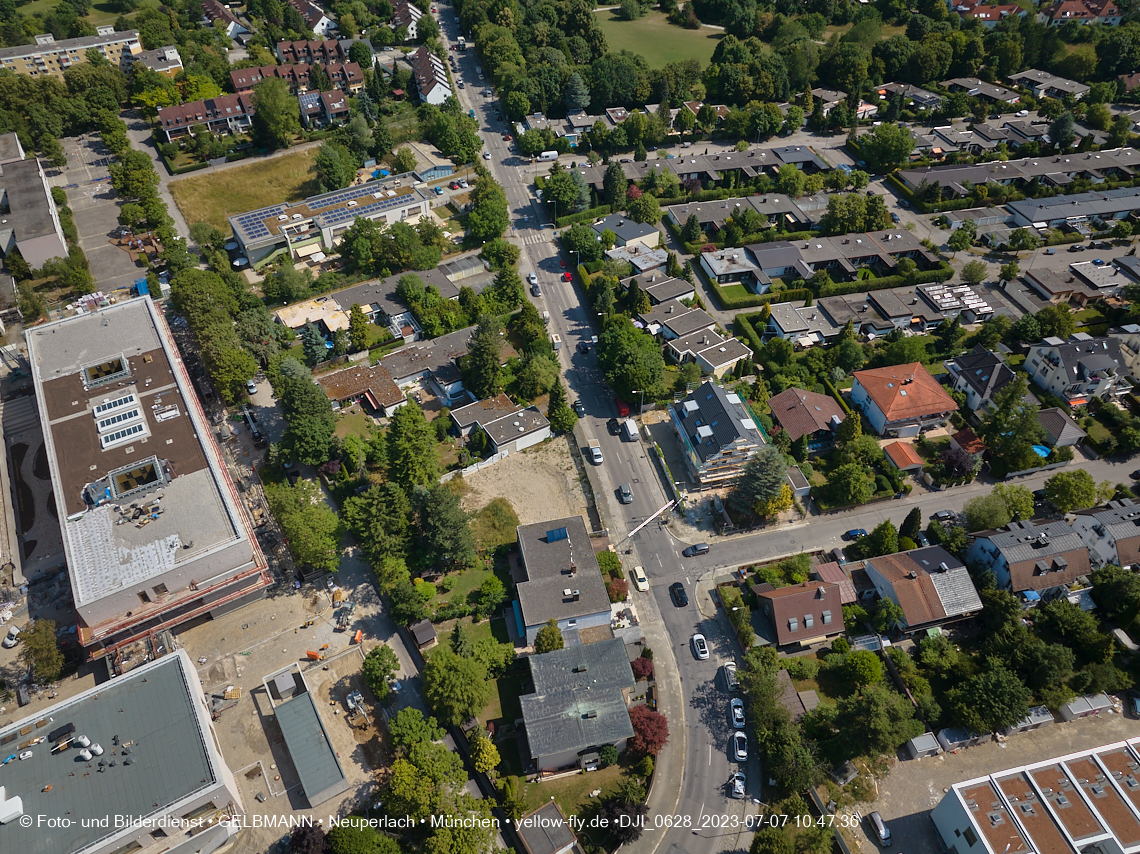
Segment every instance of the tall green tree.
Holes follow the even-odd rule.
[[[542,654],[562,649],[564,648],[564,639],[556,621],[552,618],[535,634],[535,654]]]
[[[598,360],[607,380],[618,396],[628,401],[643,397],[646,401],[655,399],[664,391],[664,361],[660,345],[648,334],[635,328],[629,318],[624,316],[611,316],[606,322],[604,330],[599,339]]]
[[[1053,506],[1062,513],[1067,513],[1073,510],[1090,508],[1097,504],[1097,485],[1091,474],[1082,468],[1070,471],[1062,471],[1053,475],[1045,481],[1045,496]]]
[[[460,658],[445,645],[437,650],[428,661],[423,671],[424,696],[442,723],[451,726],[458,726],[483,710],[491,696],[491,686],[488,680],[485,666],[474,658]]]
[[[906,126],[887,123],[883,123],[873,128],[871,132],[860,137],[859,142],[866,162],[870,170],[876,173],[891,172],[908,158],[914,146],[914,136]]]
[[[1037,417],[1038,407],[1023,402],[1029,388],[1024,375],[1019,374],[1016,378],[1001,389],[994,395],[992,408],[983,417],[978,429],[978,435],[986,445],[991,459],[998,461],[1010,471],[1017,471],[1032,466],[1034,452],[1032,446],[1040,442],[1044,436],[1044,430]]]
[[[494,179],[489,171],[480,163],[475,166],[477,177],[476,184],[470,195],[472,207],[467,220],[467,228],[472,237],[478,240],[489,240],[500,237],[509,225],[508,207],[505,193],[502,188]]]
[[[349,319],[349,328],[348,333],[352,352],[359,352],[365,350],[368,344],[369,321],[359,304],[354,303],[350,308]]]
[[[404,490],[397,483],[376,484],[360,495],[352,495],[345,500],[342,512],[343,518],[356,537],[368,559],[377,571],[386,557],[403,557],[409,544],[412,508]]]
[[[59,649],[55,632],[56,624],[52,620],[40,618],[35,620],[32,626],[20,633],[20,660],[39,684],[46,685],[56,681],[60,676],[65,659]]]
[[[320,192],[327,192],[347,187],[356,179],[357,165],[355,158],[348,149],[336,142],[326,141],[321,146],[315,159],[315,166]],[[320,67],[314,63],[313,68]]]
[[[408,490],[418,486],[430,486],[435,484],[439,477],[439,462],[435,431],[427,421],[421,408],[416,402],[410,401],[398,409],[390,420],[387,443],[388,451],[388,474],[390,480]]]
[[[784,485],[787,465],[783,456],[774,445],[764,445],[746,461],[741,476],[728,495],[727,503],[730,508],[743,516],[749,516],[756,511],[757,506],[764,504],[779,496]]]
[[[362,671],[366,684],[376,698],[378,702],[384,702],[388,697],[391,691],[389,681],[400,669],[399,659],[391,647],[381,644],[372,649],[367,655],[362,665]]]
[[[441,567],[446,570],[474,565],[475,558],[475,540],[469,525],[467,513],[462,509],[458,495],[445,485],[438,485],[416,492],[417,527],[418,535],[416,542],[425,566]]]
[[[989,732],[1003,729],[1016,723],[1026,717],[1031,696],[1030,691],[1014,673],[1003,668],[999,668],[972,676],[949,692],[949,703],[951,712],[958,723],[976,732]]]
[[[287,356],[269,376],[288,424],[283,443],[300,462],[310,465],[318,465],[328,459],[328,451],[335,425],[331,404],[323,391],[313,380],[309,369],[293,358]]]
[[[300,118],[298,101],[291,93],[285,80],[273,77],[264,79],[255,87],[252,99],[252,104],[255,110],[253,121],[253,133],[267,148],[276,149],[289,147],[295,137],[300,131]]]
[[[502,327],[496,316],[484,315],[478,318],[478,323],[468,346],[468,355],[465,367],[465,385],[478,400],[494,397],[502,389],[501,376]]]

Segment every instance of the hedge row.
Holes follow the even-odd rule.
[[[762,343],[761,338],[755,327],[755,319],[758,319],[766,325],[766,320],[760,312],[736,315],[733,322],[735,331],[743,334],[747,344],[752,350],[755,358],[759,358],[761,354]]]
[[[204,162],[200,162],[176,169],[173,165],[172,161],[163,155],[162,157],[164,164],[171,175],[182,175],[208,168],[210,163]]]
[[[611,205],[603,205],[577,213],[559,217],[556,221],[556,226],[560,228],[582,222],[592,222],[597,219],[607,216],[613,212]]]
[[[1066,233],[1055,232],[1046,239],[1045,244],[1047,246],[1061,245],[1082,242],[1086,236],[1078,232]]]
[[[943,262],[937,268],[925,271],[917,271],[910,276],[895,275],[868,280],[834,283],[821,289],[819,296],[823,297],[875,291],[884,289],[936,282],[944,282],[953,277],[954,271],[947,263]]]
[[[822,377],[822,382],[825,388],[828,392],[836,401],[845,414],[849,416],[853,416],[853,411],[841,394],[828,378]]]
[[[710,288],[716,293],[718,299],[726,310],[736,310],[754,307],[772,303],[780,303],[801,300],[806,301],[813,298],[813,292],[807,288],[797,288],[776,292],[772,292],[761,295],[751,294],[741,298],[726,297],[718,284],[709,281]]]

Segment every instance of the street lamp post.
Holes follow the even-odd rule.
[[[632,390],[639,395],[639,416],[643,411],[643,404],[644,394],[643,390]]]
[[[556,226],[557,218],[557,199],[548,199],[547,202],[554,205],[554,216],[552,224]]]

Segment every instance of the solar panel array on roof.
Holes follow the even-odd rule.
[[[403,197],[398,197],[379,200],[363,206],[349,208],[347,207],[320,215],[320,222],[323,227],[331,226],[354,219],[358,216],[365,216],[398,207],[406,201]]]
[[[244,239],[248,241],[270,236],[270,232],[265,224],[266,219],[279,215],[285,210],[286,206],[282,204],[241,215],[234,218],[242,232]]]

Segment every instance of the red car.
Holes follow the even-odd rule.
[[[452,44],[453,45],[449,45],[449,49],[452,51],[453,51],[457,50],[456,45]]]
[[[503,140],[508,142],[512,140],[512,138],[511,134],[507,133],[503,135]]]
[[[449,188],[453,190],[461,189],[460,188],[460,186],[458,182],[453,181],[449,184]]]
[[[560,259],[560,265],[563,269],[564,268],[566,267],[566,263],[565,259]]]
[[[614,400],[616,406],[620,417],[624,418],[629,416],[630,412],[629,404],[619,398],[615,397]]]
[[[569,271],[562,274],[562,280],[566,282],[572,282],[572,275]]]

